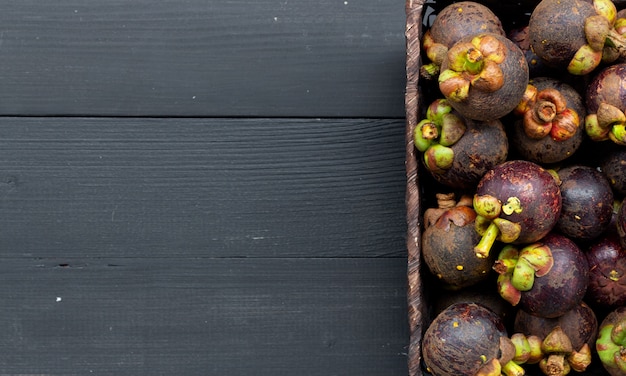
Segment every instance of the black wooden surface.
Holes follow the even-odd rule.
[[[404,206],[404,2],[371,0],[305,1],[98,0],[41,2],[24,0],[3,2],[0,18],[0,233],[2,248],[0,268],[0,375],[405,375],[407,342],[405,221]]]

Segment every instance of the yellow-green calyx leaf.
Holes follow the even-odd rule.
[[[589,44],[585,44],[577,51],[567,67],[568,72],[574,75],[585,75],[592,72],[599,65],[602,60],[603,52],[602,50],[597,51],[592,48]]]
[[[602,16],[612,25],[616,22],[617,18],[617,10],[615,4],[610,0],[593,0],[593,5],[596,13]]]
[[[502,205],[502,210],[506,215],[510,215],[514,213],[521,213],[523,209],[522,210],[521,201],[516,197],[509,197],[504,205]]]

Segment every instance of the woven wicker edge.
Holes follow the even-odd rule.
[[[406,128],[405,141],[406,151],[405,164],[407,184],[406,189],[407,249],[408,254],[407,277],[407,296],[410,337],[408,352],[408,370],[410,376],[421,376],[421,342],[424,329],[425,305],[422,282],[420,275],[421,263],[421,216],[419,182],[419,166],[413,140],[413,131],[418,121],[420,104],[420,95],[418,86],[420,62],[420,45],[422,29],[422,15],[424,0],[406,0],[406,28],[405,32],[406,44],[406,87],[405,96]]]

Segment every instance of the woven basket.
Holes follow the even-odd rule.
[[[406,132],[405,136],[406,156],[405,162],[407,183],[406,196],[407,223],[408,279],[408,309],[410,336],[410,342],[408,352],[408,367],[410,376],[421,376],[421,342],[426,316],[426,305],[422,283],[421,272],[422,265],[420,248],[421,244],[421,205],[419,181],[419,165],[413,141],[413,131],[418,121],[421,102],[419,86],[420,54],[420,43],[422,32],[422,17],[424,0],[406,0],[406,86],[405,99],[406,121]]]

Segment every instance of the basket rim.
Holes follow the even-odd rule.
[[[420,49],[424,0],[406,0],[406,27],[405,31],[406,47],[406,74],[405,107],[406,117],[405,140],[406,154],[405,159],[406,181],[406,196],[405,200],[406,210],[407,234],[406,242],[407,250],[407,297],[410,340],[408,351],[408,364],[409,376],[421,376],[421,342],[424,329],[426,307],[420,273],[421,267],[421,215],[419,183],[418,173],[419,165],[413,141],[413,132],[418,120],[418,113],[420,106],[419,79],[419,71],[421,63]]]

